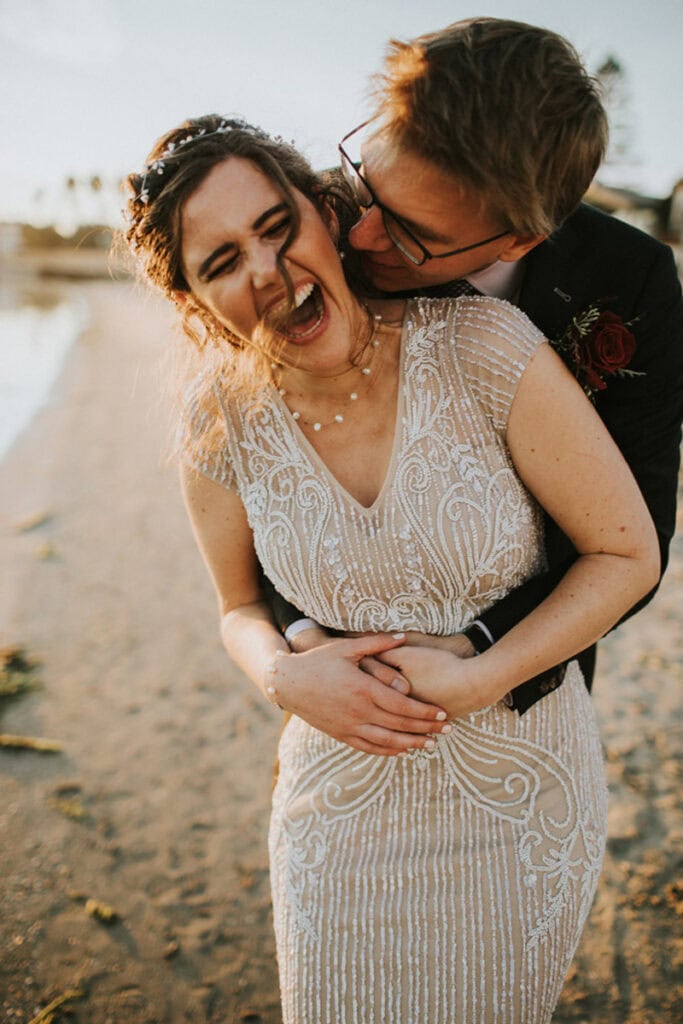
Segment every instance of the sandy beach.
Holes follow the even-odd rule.
[[[0,732],[48,739],[60,744],[60,752],[0,748],[0,891],[0,1021],[27,1024],[54,1000],[55,1011],[38,1019],[79,1024],[280,1024],[266,848],[271,773],[280,713],[265,703],[229,661],[219,642],[214,594],[185,520],[174,467],[164,459],[168,431],[161,359],[171,340],[173,313],[165,304],[128,282],[65,282],[66,293],[86,298],[93,310],[89,326],[70,352],[54,393],[0,465],[3,586],[0,592],[0,645],[20,647],[36,664],[34,689],[0,701]],[[678,531],[666,580],[652,605],[602,643],[595,697],[604,740],[611,796],[609,849],[595,906],[554,1020],[559,1024],[673,1024],[683,1019],[683,995],[679,984],[683,954],[683,807],[680,799],[683,704],[683,534]]]

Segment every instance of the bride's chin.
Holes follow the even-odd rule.
[[[279,361],[280,366],[284,369],[289,369],[321,378],[333,379],[348,373],[352,365],[349,351],[326,354],[321,352],[295,350],[291,353],[283,353]]]

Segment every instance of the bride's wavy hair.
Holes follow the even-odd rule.
[[[384,72],[376,77],[374,93],[378,123],[390,139],[425,158],[479,194],[484,204],[515,232],[549,235],[577,207],[604,157],[608,136],[607,119],[600,95],[599,83],[588,74],[573,46],[561,36],[546,29],[506,19],[478,18],[457,22],[444,29],[406,42],[391,40]]]
[[[195,302],[184,274],[181,255],[181,217],[184,204],[202,183],[213,168],[231,156],[250,160],[274,183],[290,215],[290,227],[278,255],[278,265],[291,303],[293,295],[292,282],[283,263],[283,256],[299,232],[300,218],[293,191],[297,190],[322,211],[325,201],[317,176],[303,156],[291,145],[240,119],[223,117],[213,114],[187,120],[161,137],[152,148],[143,172],[130,174],[123,183],[128,192],[126,240],[144,277],[175,303],[181,314],[184,332],[200,351],[208,344],[227,342],[232,348],[243,349],[243,343]],[[181,293],[185,301],[177,300]]]
[[[300,216],[294,193],[299,192],[323,214],[329,206],[342,223],[349,221],[350,194],[338,177],[325,178],[316,174],[306,159],[290,143],[238,118],[226,118],[213,114],[187,120],[161,137],[153,146],[144,169],[126,176],[123,185],[127,194],[125,242],[134,257],[138,273],[175,303],[181,317],[182,330],[193,345],[185,357],[177,353],[177,377],[184,378],[200,371],[208,386],[203,400],[208,408],[212,405],[211,383],[219,378],[244,393],[254,393],[270,376],[270,357],[254,345],[246,345],[194,299],[183,270],[181,220],[183,206],[215,167],[232,156],[248,160],[261,170],[275,186],[291,217],[289,231],[276,257],[290,305],[293,305],[293,285],[283,261],[287,250],[298,235]],[[202,421],[208,423],[213,416],[204,414]],[[199,359],[191,359],[192,350]]]

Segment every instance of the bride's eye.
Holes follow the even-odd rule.
[[[285,234],[288,230],[291,224],[291,216],[287,215],[277,221],[265,230],[264,235],[267,238],[277,238]]]
[[[229,273],[233,271],[237,265],[239,258],[239,253],[235,253],[211,270],[206,279],[209,282],[213,281],[216,277],[224,273]]]

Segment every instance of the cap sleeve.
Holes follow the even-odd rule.
[[[235,490],[237,486],[235,471],[229,456],[225,417],[217,384],[201,376],[193,381],[186,390],[183,398],[177,440],[177,448],[183,461],[206,477],[230,490]]]
[[[456,320],[456,354],[463,374],[478,403],[498,433],[505,434],[510,411],[521,377],[540,345],[546,341],[543,335],[520,309],[507,302],[482,296],[459,299]]]

